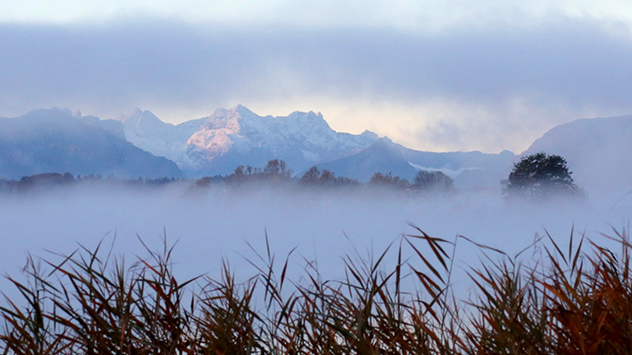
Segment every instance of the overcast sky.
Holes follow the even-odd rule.
[[[137,108],[151,111],[163,120],[175,123],[210,115],[216,108],[242,104],[261,115],[286,115],[295,110],[320,111],[335,130],[356,133],[369,129],[412,148],[437,151],[478,150],[495,153],[507,148],[519,154],[550,127],[579,118],[632,114],[632,1],[556,1],[376,1],[289,0],[175,1],[112,1],[100,3],[88,1],[0,1],[0,116],[13,117],[39,107],[66,107],[103,118],[123,117]]]

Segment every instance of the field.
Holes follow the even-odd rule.
[[[577,204],[557,202],[545,205],[507,206],[498,194],[478,191],[439,199],[422,199],[390,194],[363,194],[263,191],[228,194],[215,191],[195,192],[178,187],[154,190],[60,190],[26,196],[6,196],[0,205],[3,230],[2,268],[10,278],[2,281],[4,326],[1,347],[8,353],[166,353],[233,354],[263,353],[402,354],[624,353],[630,346],[630,305],[629,244],[626,226],[630,206],[626,202],[588,201]]]

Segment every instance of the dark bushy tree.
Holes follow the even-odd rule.
[[[288,168],[285,161],[277,159],[268,161],[266,166],[263,170],[263,175],[270,177],[279,178],[290,178],[292,172]]]
[[[520,197],[530,199],[541,199],[546,197],[562,195],[573,195],[577,193],[578,189],[572,178],[565,159],[557,155],[548,155],[542,152],[523,157],[519,162],[514,164],[514,168],[509,175],[504,192],[509,197]]]
[[[74,183],[76,181],[72,174],[68,172],[63,174],[57,173],[42,173],[29,176],[22,177],[18,184],[20,188],[48,187],[67,185]]]
[[[377,172],[372,175],[367,185],[371,187],[390,188],[395,188],[405,190],[410,187],[410,183],[406,179],[402,179],[398,176],[393,176],[389,173],[390,174],[384,174]]]
[[[300,183],[309,184],[317,184],[319,179],[320,174],[321,174],[319,170],[316,166],[312,166],[309,170],[304,173],[300,180],[302,182]]]
[[[292,171],[287,166],[286,161],[275,159],[269,161],[263,169],[259,168],[254,168],[249,165],[246,166],[240,165],[235,169],[234,173],[227,176],[224,180],[228,185],[237,185],[247,183],[259,183],[263,182],[270,183],[280,183],[292,181]]]
[[[300,180],[300,183],[306,186],[311,187],[341,187],[356,186],[360,184],[357,180],[345,177],[337,177],[334,172],[326,169],[320,171],[316,166],[312,166],[309,170],[304,173]]]
[[[453,189],[453,179],[448,176],[440,171],[429,171],[421,170],[416,175],[412,185],[413,189],[418,191],[425,192],[447,192]]]

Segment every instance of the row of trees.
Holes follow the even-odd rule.
[[[509,200],[519,199],[540,200],[555,196],[581,196],[581,190],[575,185],[565,159],[557,155],[548,155],[542,152],[524,157],[515,164],[507,180],[503,181],[503,192]],[[310,188],[339,188],[356,187],[364,185],[355,179],[336,176],[334,172],[325,169],[321,170],[314,165],[299,178],[292,177],[292,171],[283,160],[275,159],[269,161],[265,167],[261,168],[240,165],[228,176],[205,177],[195,181],[194,187],[207,187],[215,183],[222,183],[230,187],[241,186],[245,184],[257,185],[262,183],[282,184],[293,183]],[[148,186],[164,185],[176,181],[175,179],[151,179],[121,180],[111,176],[105,179],[98,175],[79,176],[75,179],[72,174],[45,173],[22,178],[18,181],[0,180],[0,190],[22,190],[37,187],[49,187],[84,182],[102,181]],[[419,192],[445,193],[453,190],[453,179],[439,171],[419,171],[412,182],[390,174],[376,173],[371,177],[366,186],[383,189]]]
[[[507,180],[503,181],[503,194],[510,200],[541,200],[552,197],[567,196],[581,196],[581,190],[575,185],[565,159],[558,155],[547,155],[544,151],[524,157],[515,164]],[[418,172],[412,183],[405,179],[395,176],[378,172],[374,174],[366,185],[372,187],[421,192],[438,192],[445,193],[453,190],[453,179],[439,171],[422,171]],[[270,160],[264,169],[255,168],[248,166],[240,166],[236,168],[234,173],[222,179],[230,185],[251,182],[286,182],[293,180],[291,171],[283,160]],[[320,170],[315,166],[304,173],[298,181],[301,185],[313,187],[346,187],[363,185],[357,180],[346,177],[337,177],[334,172],[327,170]]]
[[[63,186],[67,186],[79,184],[92,184],[123,185],[132,187],[147,186],[145,187],[157,186],[161,186],[180,181],[182,179],[168,178],[160,178],[154,179],[148,178],[128,179],[120,179],[111,174],[105,178],[98,174],[80,175],[76,177],[68,172],[63,174],[59,173],[41,173],[23,177],[19,180],[12,180],[0,179],[0,192],[16,192],[27,191],[37,189],[48,189]]]
[[[415,191],[434,192],[448,192],[453,190],[453,179],[440,171],[428,171],[422,170],[417,173],[412,183],[410,183],[406,180],[390,174],[375,173],[371,178],[368,183],[369,186],[391,187]]]
[[[254,168],[250,166],[238,166],[233,173],[225,177],[223,181],[229,186],[240,185],[246,183],[282,183],[295,182],[303,187],[314,188],[338,188],[357,187],[365,185],[353,178],[337,176],[332,171],[325,169],[321,170],[314,166],[309,169],[298,179],[292,177],[292,172],[283,160],[274,159],[268,162],[265,168]],[[453,181],[450,177],[439,171],[419,171],[412,183],[407,180],[390,174],[376,173],[371,177],[366,186],[376,188],[422,192],[450,192],[453,187]],[[210,183],[211,179],[206,181]]]
[[[389,174],[375,173],[365,185],[356,179],[338,176],[332,171],[325,169],[321,170],[314,166],[309,169],[299,178],[293,177],[292,172],[283,160],[274,159],[269,161],[264,168],[257,168],[250,166],[239,165],[232,174],[225,176],[206,177],[196,180],[195,187],[205,187],[221,183],[229,187],[242,187],[246,185],[259,185],[264,184],[281,185],[294,184],[302,188],[315,189],[330,189],[353,188],[365,186],[377,189],[421,192],[445,193],[453,190],[453,181],[450,177],[439,171],[419,171],[412,183],[405,179]]]

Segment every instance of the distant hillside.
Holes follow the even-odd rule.
[[[481,187],[500,188],[500,181],[506,178],[516,157],[513,153],[506,151],[500,154],[487,154],[479,152],[452,152],[444,153],[426,152],[409,149],[394,143],[387,138],[382,138],[369,147],[355,154],[340,159],[316,165],[320,169],[326,169],[334,172],[339,176],[346,176],[367,182],[374,173],[390,174],[412,181],[419,170],[441,171],[454,179],[456,187]]]
[[[632,161],[630,155],[632,151],[632,115],[609,118],[582,119],[554,127],[533,143],[522,155],[537,153],[541,151],[562,156],[567,160],[569,169],[573,172],[572,176],[576,183],[594,197],[601,194],[608,195],[611,200],[615,200],[632,190]]]
[[[402,153],[393,142],[386,138],[383,138],[378,140],[370,146],[353,155],[317,165],[320,170],[325,169],[336,173],[337,176],[343,176],[353,178],[362,181],[368,181],[374,173],[390,174],[396,176],[412,181],[418,170],[413,167],[403,156]]]
[[[454,178],[455,186],[461,188],[483,188],[500,189],[502,180],[507,179],[508,175],[517,157],[510,151],[504,151],[498,154],[494,154],[484,153],[476,151],[472,152],[434,152],[418,151],[401,147],[403,157],[412,165],[421,170],[439,170]]]
[[[0,118],[0,177],[14,179],[41,173],[62,173],[69,172],[75,175],[99,174],[103,176],[113,175],[123,178],[147,177],[151,178],[172,177],[180,177],[184,175],[176,164],[164,158],[155,156],[135,146],[123,138],[123,128],[119,122],[108,120],[102,121],[94,117],[76,117],[67,109],[38,109],[16,118]]]

